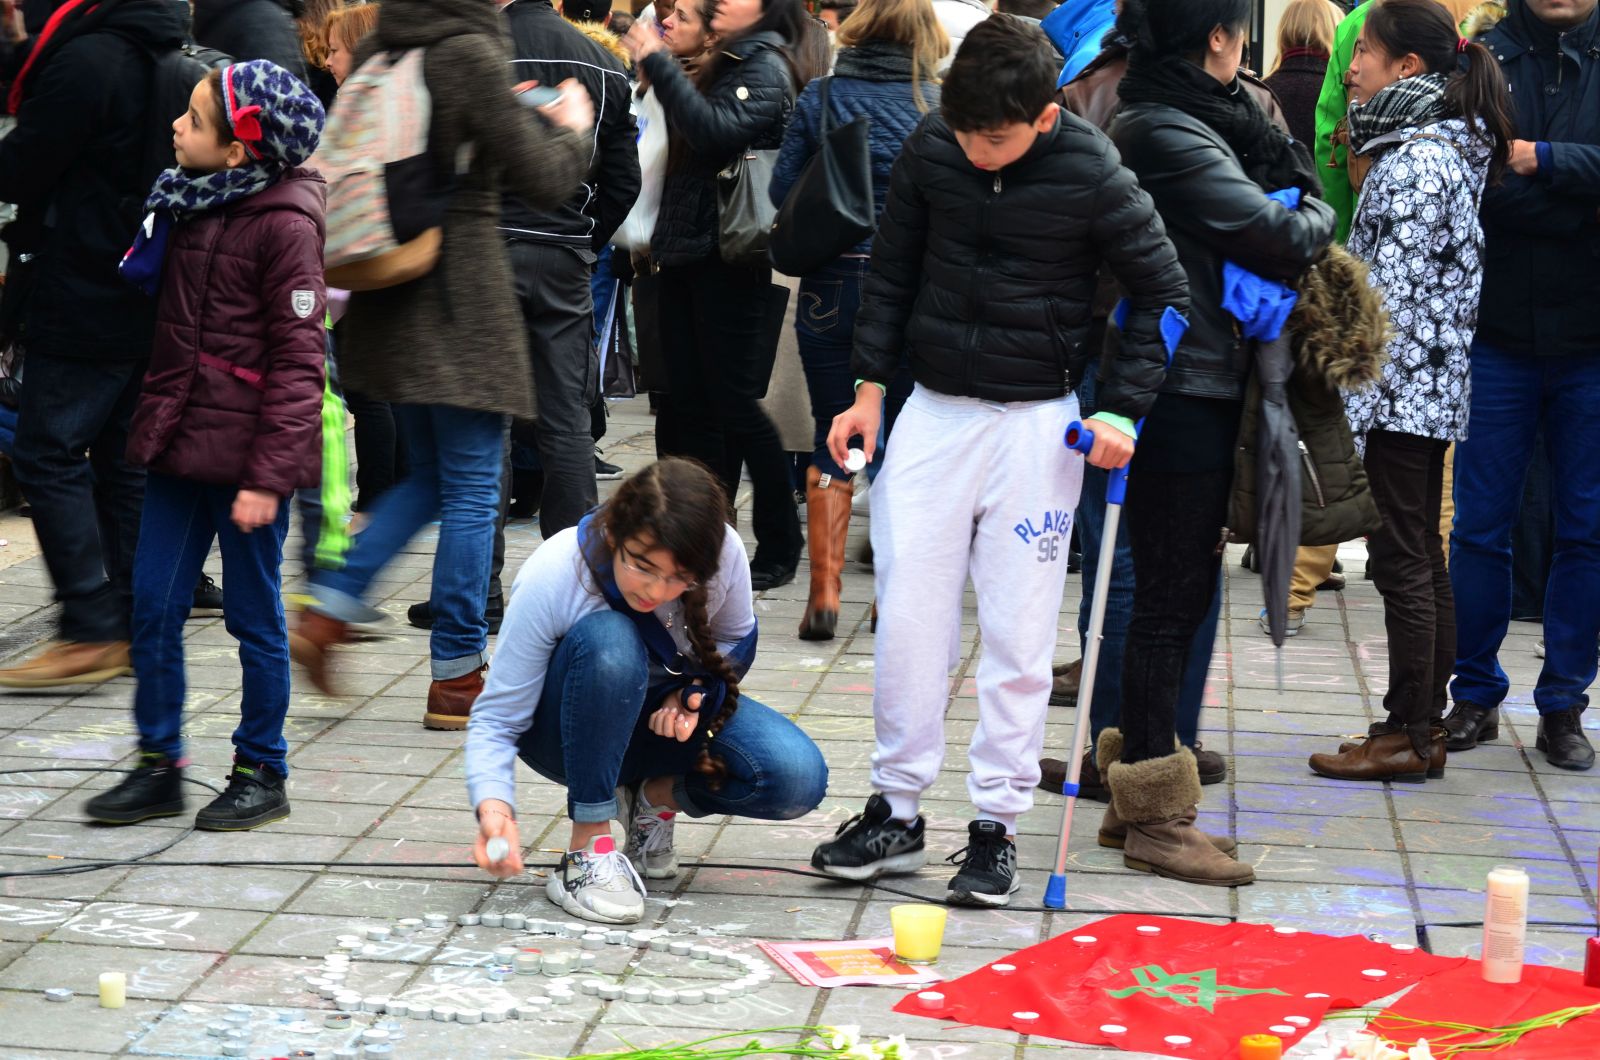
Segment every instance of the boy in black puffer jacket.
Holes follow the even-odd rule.
[[[917,382],[874,490],[872,532],[880,613],[876,649],[874,789],[865,811],[813,854],[815,868],[850,880],[915,870],[926,860],[918,797],[938,779],[952,645],[949,630],[970,573],[976,587],[984,654],[977,677],[980,719],[970,750],[969,794],[978,811],[961,870],[950,883],[950,901],[999,907],[1019,887],[1013,838],[1017,818],[1031,806],[1051,682],[1051,659],[1083,464],[1063,444],[1063,430],[1078,414],[1073,388],[1093,353],[1086,346],[1097,272],[1103,260],[1130,294],[1119,357],[1109,366],[1091,463],[1112,469],[1128,463],[1134,428],[1118,403],[1123,393],[1160,383],[1167,359],[1162,334],[1188,306],[1187,282],[1158,214],[1103,134],[1053,103],[1057,63],[1041,30],[999,14],[970,30],[944,83],[941,109],[911,134],[896,165],[855,332],[856,404],[836,420],[828,442],[838,461],[857,435],[871,458],[886,385],[906,355]]]

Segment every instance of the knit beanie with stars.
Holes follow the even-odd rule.
[[[253,60],[228,66],[222,72],[222,104],[236,139],[242,143],[253,161],[290,167],[299,166],[309,159],[317,147],[325,122],[325,109],[309,88],[283,68],[267,60]]]

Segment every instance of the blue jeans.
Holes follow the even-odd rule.
[[[186,693],[183,636],[197,581],[213,540],[217,540],[223,564],[224,620],[228,632],[238,641],[243,687],[240,722],[232,737],[238,760],[254,765],[265,764],[286,776],[284,724],[290,697],[290,670],[285,619],[280,596],[281,550],[288,526],[288,501],[281,497],[275,522],[245,535],[229,518],[237,487],[212,486],[151,472],[147,478],[139,543],[133,566],[134,605],[131,656],[137,679],[134,708],[141,750],[181,758],[183,748],[182,725]]]
[[[138,396],[145,366],[142,361],[106,362],[48,355],[38,344],[30,348],[21,388],[14,456],[16,478],[33,511],[33,525],[62,610],[60,630],[63,641],[104,642],[127,640],[132,590],[132,571],[139,530],[144,471],[126,463],[128,428]]]
[[[855,394],[851,358],[854,327],[869,262],[867,258],[842,258],[801,280],[795,318],[796,336],[814,419],[814,451],[810,463],[823,473],[847,481],[852,477],[832,459],[825,441],[835,418],[854,404]],[[890,386],[874,459],[867,472],[874,479],[883,459],[884,444],[895,420],[913,388],[909,369],[900,372]]]
[[[0,405],[0,455],[4,455],[10,459],[13,455],[16,431],[17,419],[16,411],[4,405]]]
[[[406,438],[408,472],[369,509],[370,524],[355,538],[341,571],[318,571],[312,580],[317,612],[345,622],[365,622],[370,612],[361,598],[377,574],[430,520],[440,519],[430,598],[434,619],[430,642],[433,680],[449,680],[475,671],[487,663],[487,624],[484,618],[503,461],[505,416],[438,405],[393,405],[397,431]]]
[[[518,755],[537,773],[568,788],[568,816],[577,823],[596,823],[612,819],[618,811],[613,789],[661,776],[676,777],[672,795],[689,817],[729,814],[765,820],[797,819],[815,808],[825,796],[828,772],[821,753],[809,737],[786,717],[742,694],[735,712],[717,735],[711,750],[726,762],[728,774],[716,791],[694,769],[703,744],[699,732],[683,743],[650,733],[647,720],[659,705],[660,692],[650,689],[646,650],[632,619],[610,609],[583,617],[557,645],[551,657],[533,723],[518,743]]]
[[[1125,521],[1119,524],[1091,709],[1092,740],[1097,741],[1101,730],[1119,724],[1124,650],[1128,626],[1132,616],[1135,580],[1131,550]],[[1077,514],[1077,525],[1082,556],[1083,593],[1078,618],[1081,650],[1086,644],[1107,508],[1105,497],[1110,473],[1086,464]],[[1176,728],[1181,743],[1192,748],[1198,739],[1199,718],[1220,615],[1221,578],[1208,613],[1197,630],[1187,656],[1176,713]],[[1097,382],[1095,367],[1091,365],[1078,389],[1081,413],[1086,418],[1096,411]]]
[[[1512,535],[1537,434],[1541,427],[1550,464],[1555,543],[1544,604],[1545,659],[1533,696],[1541,715],[1587,707],[1586,689],[1596,678],[1596,644],[1600,634],[1600,480],[1600,355],[1553,357],[1514,357],[1480,342],[1471,351],[1472,388],[1467,440],[1458,444],[1455,460],[1455,512],[1449,568],[1456,600],[1458,646],[1451,699],[1485,708],[1496,708],[1509,692],[1509,680],[1497,660],[1512,608]]]

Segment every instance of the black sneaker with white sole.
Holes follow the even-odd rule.
[[[1006,836],[1006,826],[994,821],[979,820],[969,823],[969,844],[946,860],[961,866],[948,885],[948,902],[952,904],[996,907],[1008,905],[1011,895],[1020,889],[1015,843]]]
[[[820,844],[813,852],[811,864],[814,869],[832,876],[855,881],[870,880],[882,875],[914,872],[926,863],[925,824],[920,816],[909,824],[893,818],[886,797],[875,793],[869,798],[865,810],[840,826],[834,839]]]

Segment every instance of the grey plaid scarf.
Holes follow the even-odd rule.
[[[1357,154],[1378,137],[1406,128],[1430,124],[1449,116],[1444,95],[1447,78],[1444,74],[1432,73],[1399,80],[1380,90],[1365,104],[1352,103],[1349,109],[1349,131],[1351,147]]]

